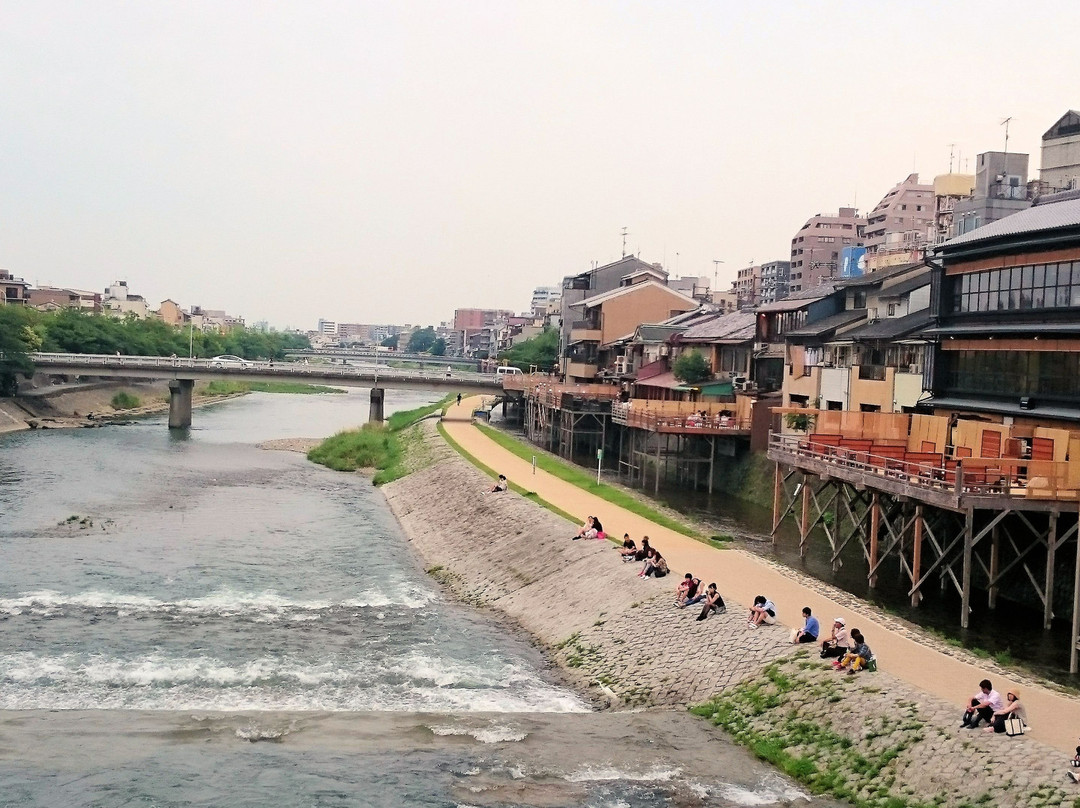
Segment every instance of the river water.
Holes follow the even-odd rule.
[[[543,806],[766,805],[805,800],[801,792],[706,724],[681,712],[595,713],[550,670],[538,652],[491,616],[447,600],[414,559],[381,494],[362,476],[329,472],[295,453],[258,449],[256,443],[276,438],[325,436],[365,418],[366,390],[343,395],[299,396],[257,394],[196,411],[191,431],[170,434],[161,416],[103,429],[31,432],[0,436],[0,806],[304,805],[309,806]],[[416,407],[436,395],[387,391],[387,411]]]

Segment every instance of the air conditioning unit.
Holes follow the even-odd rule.
[[[627,356],[620,356],[615,359],[614,367],[616,375],[624,375],[628,373],[629,362]]]
[[[750,389],[753,383],[746,379],[742,379],[741,381],[737,381],[733,383],[733,388],[739,390],[745,391]]]
[[[666,357],[670,355],[670,346],[666,345],[661,345],[659,349],[659,356]]]

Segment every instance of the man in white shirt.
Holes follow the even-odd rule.
[[[971,698],[970,703],[966,708],[962,721],[961,728],[975,729],[982,720],[991,723],[994,712],[1003,709],[1004,705],[1000,694],[992,688],[992,683],[985,679],[979,683],[980,690]]]

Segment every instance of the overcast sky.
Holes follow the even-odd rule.
[[[1071,2],[671,2],[413,2],[255,2],[60,2],[0,0],[0,266],[32,282],[98,290],[119,278],[155,305],[165,297],[284,326],[312,328],[319,317],[345,322],[438,324],[459,307],[527,308],[533,288],[621,257],[621,227],[629,228],[628,250],[679,275],[712,274],[719,258],[722,287],[747,263],[788,257],[790,238],[808,216],[854,203],[865,210],[914,168],[926,181],[948,170],[950,142],[973,173],[975,154],[1004,148],[1003,118],[1011,116],[1009,151],[1028,151],[1037,170],[1041,134],[1069,109],[1080,107],[1080,3]]]

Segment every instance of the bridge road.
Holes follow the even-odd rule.
[[[1024,700],[1036,739],[1073,755],[1080,728],[1080,698],[1037,685],[988,672],[980,666],[952,656],[920,642],[918,633],[878,620],[874,612],[859,613],[818,591],[828,587],[808,588],[795,576],[779,571],[766,560],[739,549],[719,549],[671,531],[538,469],[534,476],[531,464],[494,443],[472,424],[471,413],[482,399],[473,397],[449,408],[443,421],[449,435],[482,463],[536,492],[539,497],[584,520],[588,514],[596,514],[615,537],[627,532],[638,541],[646,534],[668,560],[675,580],[688,570],[706,581],[716,581],[725,601],[738,603],[734,608],[746,608],[757,594],[764,594],[778,605],[780,620],[786,628],[802,627],[801,608],[809,606],[825,628],[836,616],[861,629],[883,669],[921,690],[957,704],[957,725],[963,708],[983,678],[990,678],[1000,694],[1015,683],[1022,686]]]

